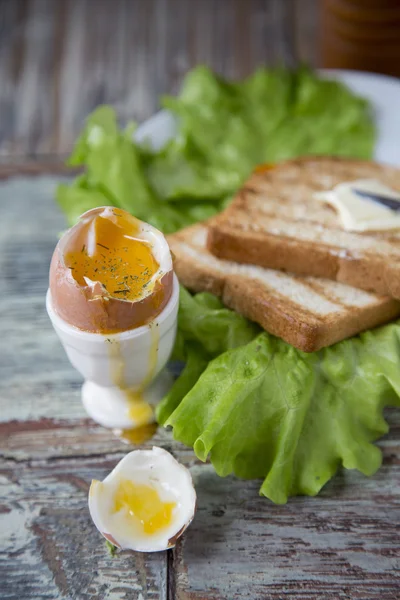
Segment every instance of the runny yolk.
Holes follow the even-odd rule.
[[[129,404],[128,413],[128,417],[134,422],[136,427],[139,427],[151,423],[154,419],[154,412],[152,406],[145,400],[140,392],[136,392],[128,390],[126,390],[126,396]]]
[[[122,480],[119,484],[118,488],[114,497],[114,513],[125,509],[131,518],[142,525],[144,533],[153,534],[166,527],[171,523],[173,510],[177,505],[173,502],[163,502],[160,498],[157,491],[153,487],[143,484],[136,484],[129,480]]]
[[[153,437],[157,430],[157,423],[149,423],[149,424],[140,426],[133,429],[114,430],[115,434],[125,443],[135,445],[139,445],[149,440]]]
[[[137,238],[137,227],[133,220],[131,221],[119,209],[113,209],[109,214],[97,215],[82,229],[82,233],[75,241],[75,247],[66,253],[64,258],[66,266],[71,269],[73,276],[79,285],[86,286],[85,277],[94,282],[100,282],[106,289],[110,296],[126,300],[136,300],[142,297],[153,276],[157,271],[159,266],[152,253],[151,247],[147,242]]]
[[[254,173],[261,174],[268,171],[273,169],[274,167],[275,169],[275,164],[273,163],[261,163],[254,168]]]

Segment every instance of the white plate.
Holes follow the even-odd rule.
[[[377,161],[396,166],[400,166],[400,80],[386,76],[354,71],[340,70],[322,70],[321,74],[325,77],[342,81],[353,91],[369,100],[373,107],[376,122],[378,129],[378,136],[374,156]],[[167,110],[162,110],[146,121],[139,127],[136,133],[136,140],[141,141],[147,140],[154,149],[158,149],[176,134],[176,122],[173,116]]]

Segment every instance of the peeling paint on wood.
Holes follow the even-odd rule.
[[[173,441],[169,433],[161,430],[144,446],[162,445],[192,470],[198,494],[198,511],[194,521],[174,550],[153,555],[121,553],[111,558],[87,511],[87,490],[92,478],[103,479],[130,447],[88,419],[80,403],[80,377],[69,364],[46,316],[44,302],[50,257],[64,222],[53,201],[54,188],[64,171],[56,161],[69,151],[87,113],[102,101],[115,104],[122,122],[132,117],[142,121],[157,109],[159,93],[176,93],[186,69],[202,61],[229,77],[242,77],[261,64],[272,64],[277,60],[290,64],[297,58],[316,64],[316,0],[112,0],[88,0],[0,0],[0,110],[0,159],[15,162],[0,169],[0,195],[0,587],[1,600],[62,599],[159,600],[398,600],[400,596],[400,411],[387,413],[392,432],[379,443],[384,455],[383,468],[371,479],[349,471],[340,473],[316,498],[294,498],[285,506],[275,506],[258,495],[259,483],[217,478],[211,466],[198,463],[192,451]],[[27,156],[47,155],[48,165],[24,162]],[[120,32],[113,39],[109,30]]]
[[[129,448],[110,432],[94,424],[84,413],[80,400],[80,379],[68,362],[45,314],[44,301],[51,253],[64,222],[53,201],[54,189],[60,176],[16,177],[0,182],[1,221],[0,234],[0,316],[3,335],[0,340],[0,445],[1,451],[0,472],[0,597],[9,600],[52,599],[87,599],[233,600],[244,599],[339,600],[397,600],[400,596],[400,411],[387,411],[392,432],[379,443],[384,453],[384,465],[372,479],[350,471],[342,472],[315,498],[294,498],[285,506],[276,506],[258,495],[259,481],[243,482],[233,477],[218,479],[211,466],[198,463],[192,451],[173,441],[167,431],[161,431],[145,445],[161,444],[192,470],[198,495],[198,511],[193,523],[173,551],[149,555],[123,553],[111,558],[87,511],[87,490],[92,478],[103,479]]]
[[[13,465],[3,468],[1,474],[2,490],[2,500],[11,511],[1,516],[4,550],[1,556],[1,598],[20,599],[42,598],[125,599],[140,597],[164,600],[166,596],[166,553],[142,554],[124,553],[111,558],[103,540],[93,525],[87,509],[87,489],[92,476],[104,477],[107,470],[91,461],[87,464],[72,462],[56,462],[50,465],[32,467]]]
[[[196,599],[205,597],[239,599],[267,598],[277,600],[281,598],[316,599],[362,598],[366,600],[391,599],[399,598],[400,582],[400,550],[399,546],[400,520],[400,457],[398,451],[394,462],[390,445],[385,451],[384,465],[374,478],[368,479],[359,474],[346,472],[339,475],[315,498],[294,498],[285,506],[276,506],[257,495],[259,482],[243,482],[233,478],[216,480],[211,467],[193,467],[198,495],[198,515],[191,528],[174,552],[174,564],[177,592],[177,597]]]

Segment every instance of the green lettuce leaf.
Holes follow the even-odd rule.
[[[210,198],[213,190],[216,197],[233,194],[257,163],[272,162],[308,154],[325,154],[371,158],[375,134],[368,103],[353,94],[339,82],[323,80],[307,68],[291,71],[283,69],[260,69],[242,83],[229,83],[205,67],[197,67],[186,77],[180,97],[164,97],[163,105],[177,115],[180,121],[179,137],[165,149],[163,166],[169,158],[177,168],[161,175],[166,196],[171,199],[182,197],[196,199],[200,192]],[[149,174],[155,182],[161,171],[155,164]],[[180,168],[183,159],[191,168]],[[179,171],[184,174],[179,180]],[[178,155],[180,164],[175,161]]]
[[[238,322],[233,344],[226,330],[216,329],[218,317],[214,310],[223,310],[226,325],[238,315],[227,309],[217,308],[217,299],[205,293],[188,301],[186,292],[180,305],[179,328],[187,342],[188,357],[185,369],[168,396],[159,405],[157,414],[160,424],[173,427],[174,438],[193,448],[198,458],[204,461],[209,457],[217,473],[222,476],[234,473],[241,478],[265,478],[259,492],[276,503],[285,503],[289,496],[301,494],[315,495],[341,465],[348,469],[357,469],[367,475],[373,474],[381,465],[381,452],[372,442],[389,430],[382,413],[385,405],[400,406],[400,371],[399,367],[400,325],[392,324],[363,334],[313,354],[303,353],[267,333],[258,333],[256,328],[243,334],[242,324]],[[207,357],[217,356],[207,364]],[[249,334],[253,338],[246,343]]]
[[[118,206],[168,233],[209,217],[222,209],[257,163],[274,161],[306,154],[332,154],[371,158],[374,139],[374,128],[367,103],[353,94],[343,84],[323,80],[306,68],[293,71],[282,69],[260,69],[243,82],[233,83],[220,78],[205,67],[197,67],[186,77],[180,97],[164,97],[163,104],[177,116],[178,135],[157,153],[132,141],[135,127],[131,122],[124,130],[119,129],[114,110],[108,106],[100,106],[89,116],[67,164],[75,167],[84,166],[86,171],[71,184],[58,187],[57,200],[72,225],[85,210],[104,204]]]
[[[67,164],[75,167],[84,165],[86,169],[85,173],[77,177],[71,185],[60,185],[57,190],[57,201],[67,217],[70,225],[74,224],[82,213],[97,206],[110,205],[119,207],[152,224],[166,233],[170,233],[187,225],[208,218],[221,208],[219,204],[211,206],[207,201],[194,206],[183,202],[172,205],[161,202],[148,180],[146,173],[146,165],[149,159],[148,151],[132,142],[134,128],[131,123],[123,132],[118,128],[115,113],[111,107],[101,106],[92,113],[87,120],[86,125]]]
[[[229,349],[236,348],[249,342],[259,333],[260,328],[240,315],[224,307],[218,298],[208,293],[201,293],[193,296],[181,285],[180,290],[180,304],[178,333],[174,351],[173,358],[186,362],[183,370],[168,394],[159,404],[156,411],[158,422],[163,423],[191,389],[212,359]]]

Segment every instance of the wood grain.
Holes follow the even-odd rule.
[[[0,0],[0,161],[10,163],[0,167],[0,316],[2,333],[0,343],[0,597],[9,600],[54,599],[215,600],[230,599],[394,600],[400,598],[400,416],[398,411],[388,413],[392,433],[379,443],[384,453],[384,467],[370,480],[350,471],[338,475],[317,498],[294,498],[285,506],[275,506],[257,495],[259,483],[217,478],[210,465],[199,464],[191,451],[174,442],[168,432],[161,430],[145,446],[162,445],[192,470],[198,494],[198,512],[194,522],[174,551],[148,555],[125,553],[111,559],[87,512],[87,490],[92,478],[102,479],[130,447],[88,419],[80,402],[80,377],[69,364],[44,311],[50,257],[64,222],[53,201],[55,185],[66,175],[58,160],[68,153],[86,115],[101,102],[115,104],[121,120],[147,118],[157,109],[159,94],[176,93],[186,70],[202,62],[229,77],[244,77],[260,64],[317,62],[315,43],[317,24],[317,0],[57,0]]]
[[[292,18],[296,25],[293,29],[293,40],[297,60],[316,67],[322,67],[319,49],[320,37],[320,25],[319,27],[320,17],[321,3],[316,0],[293,0],[292,9]]]
[[[101,459],[91,459],[78,461],[56,461],[33,467],[29,465],[3,465],[0,472],[2,487],[2,523],[1,598],[6,599],[30,600],[34,598],[73,598],[102,600],[106,598],[120,599],[133,598],[166,599],[167,553],[141,554],[124,553],[112,559],[94,527],[87,509],[88,486],[92,477],[103,479],[117,461]]]
[[[0,340],[0,598],[10,600],[52,599],[81,599],[240,600],[283,600],[397,600],[400,595],[400,411],[388,411],[391,433],[378,443],[384,454],[383,467],[371,479],[350,471],[342,472],[329,483],[317,498],[292,498],[286,506],[277,506],[258,496],[259,482],[217,477],[210,465],[197,462],[192,451],[173,441],[169,432],[161,430],[145,446],[162,445],[192,470],[198,495],[198,511],[194,521],[175,550],[151,555],[123,553],[111,558],[87,511],[87,490],[92,478],[102,479],[130,447],[86,418],[79,398],[81,379],[68,362],[45,313],[44,303],[51,253],[65,223],[53,200],[55,186],[61,179],[60,175],[41,176],[37,165],[34,178],[30,165],[23,167],[23,174],[0,182],[1,223],[0,232],[0,314],[2,334]],[[10,174],[10,168],[0,169],[0,178]]]
[[[3,161],[28,156],[67,156],[86,116],[99,104],[106,103],[114,105],[122,122],[132,118],[142,122],[158,109],[160,94],[177,94],[185,72],[194,66],[203,62],[228,78],[243,78],[260,65],[286,64],[292,66],[300,59],[315,64],[315,7],[318,0],[11,0],[0,0],[0,157]]]
[[[178,600],[220,599],[227,598],[232,600],[266,598],[270,600],[291,599],[360,599],[367,600],[398,599],[400,587],[400,552],[398,542],[400,530],[400,506],[399,502],[400,464],[398,450],[393,456],[393,446],[390,442],[384,449],[385,456],[384,465],[374,478],[367,480],[359,474],[346,472],[341,474],[328,484],[317,498],[294,498],[285,507],[277,506],[257,496],[259,482],[243,482],[233,478],[217,479],[211,467],[193,467],[198,493],[199,508],[195,521],[173,553],[176,593]]]

